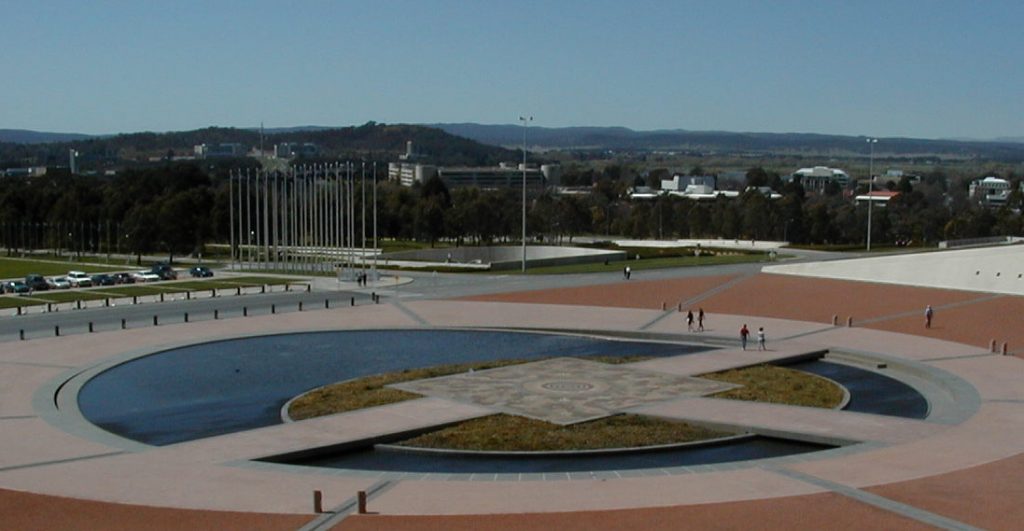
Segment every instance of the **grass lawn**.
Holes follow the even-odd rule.
[[[690,425],[682,422],[676,422],[635,415],[617,415],[592,421],[565,426],[561,426],[537,420],[510,415],[499,414],[471,420],[409,439],[398,443],[402,446],[480,451],[533,451],[584,450],[618,448],[630,448],[692,442],[724,437],[732,434]]]
[[[713,380],[738,384],[744,386],[712,395],[717,398],[722,398],[825,408],[834,408],[841,404],[844,396],[843,390],[830,380],[808,373],[784,367],[769,365],[755,366],[703,375],[699,377]]]
[[[44,292],[35,292],[32,296],[32,298],[55,303],[73,302],[77,300],[100,300],[109,297],[107,294],[87,291],[57,291],[52,290]]]
[[[6,309],[20,307],[40,305],[44,304],[48,301],[37,300],[39,299],[13,295],[0,296],[0,309]]]
[[[93,273],[125,270],[125,267],[110,267],[89,265],[78,262],[67,261],[27,259],[0,257],[0,278],[15,278],[22,279],[29,274],[38,274],[46,276],[54,276],[65,275],[68,271],[77,270]]]
[[[140,285],[127,285],[112,287],[104,287],[98,291],[109,297],[121,297],[144,296],[185,292],[190,290],[185,288],[181,288],[173,284],[155,285],[150,285],[142,284]]]

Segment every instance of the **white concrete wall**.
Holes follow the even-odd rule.
[[[761,271],[768,273],[876,282],[927,287],[1024,295],[1024,245],[1010,245],[1006,246],[941,251],[808,263],[766,266]]]

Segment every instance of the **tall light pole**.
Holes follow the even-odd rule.
[[[526,249],[526,200],[527,172],[526,137],[528,125],[533,119],[533,116],[526,117],[520,116],[519,119],[523,124],[523,164],[522,168],[523,172],[522,187],[522,272],[526,271],[527,250]]]
[[[873,189],[873,182],[874,178],[873,171],[873,159],[874,145],[878,142],[878,138],[870,138],[866,139],[870,149],[869,162],[869,179],[868,202],[868,222],[866,244],[866,250],[871,251],[872,216],[873,200],[871,196]]]

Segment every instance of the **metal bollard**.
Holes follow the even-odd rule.
[[[993,353],[997,352],[997,342],[995,339],[991,339],[989,347],[989,352]]]
[[[330,303],[329,299],[325,299],[324,305],[325,309],[329,309],[330,307]]]
[[[126,320],[127,319],[123,318],[121,320],[121,329],[124,330],[126,329]]]
[[[216,289],[211,289],[211,298],[216,298]]]
[[[357,491],[358,507],[358,514],[367,514],[367,497],[365,491]]]
[[[350,305],[353,306],[355,306],[355,298],[353,297],[351,297]]]
[[[52,303],[49,303],[48,301],[46,308],[47,306],[47,311],[48,313],[52,311]]]
[[[153,326],[158,326],[158,316],[156,315],[154,315],[152,320],[153,322]]]
[[[307,284],[306,287],[306,291],[307,293],[311,292],[311,284]]]
[[[110,307],[110,298],[108,297],[109,298],[105,298],[104,302],[104,306],[106,307]]]
[[[19,339],[21,340],[25,340],[25,334],[24,329],[20,329],[19,332]]]
[[[853,325],[853,321],[852,316],[847,318],[847,327],[852,327]]]
[[[186,300],[191,300],[191,291],[187,291],[186,294]]]
[[[214,309],[213,317],[215,321],[219,319],[219,309]]]
[[[189,316],[188,312],[184,312],[184,322],[187,323],[189,322]]]
[[[661,310],[664,311],[666,310],[666,302],[663,301],[661,305]]]
[[[93,333],[94,331],[94,325],[92,321],[88,322],[88,331],[89,333]]]
[[[839,317],[838,315],[834,314],[832,317],[832,324],[833,326],[837,326]]]
[[[271,314],[275,314],[276,312],[276,306],[275,304],[271,304]]]
[[[319,514],[323,514],[322,499],[322,492],[319,490],[313,490],[313,503],[314,513]]]
[[[682,310],[682,305],[680,301],[678,304],[677,302],[677,312],[681,312]]]
[[[1008,355],[1008,344],[1007,342],[1003,342],[1001,352],[1004,356]]]
[[[80,309],[79,310],[82,308],[82,302],[79,298],[79,300],[76,300],[76,309]]]
[[[304,302],[300,301],[298,303],[298,310],[299,312],[303,311],[303,303]]]
[[[133,295],[132,298],[132,304],[134,305],[138,304],[138,297]]]
[[[247,311],[247,307],[245,306],[243,306],[243,317],[247,317],[248,313]]]
[[[22,308],[21,306],[17,306],[16,309],[16,315],[22,315]]]
[[[241,295],[241,287],[239,286],[240,287],[236,287],[236,295]]]
[[[60,336],[60,329],[59,325],[55,325],[54,328],[55,336]]]
[[[261,285],[261,294],[265,294],[267,286],[265,285]]]

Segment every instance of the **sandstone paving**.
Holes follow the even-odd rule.
[[[197,462],[137,453],[127,453],[109,457],[75,461],[43,467],[21,468],[0,473],[0,482],[8,489],[48,493],[52,495],[129,504],[209,510],[296,514],[311,512],[313,490],[323,491],[325,507],[333,507],[354,496],[357,491],[369,489],[377,480],[372,477],[317,473],[313,470],[283,473],[271,467],[262,467],[244,463],[212,465],[208,462]]]
[[[413,432],[431,427],[493,414],[493,410],[436,398],[423,398],[349,412],[325,416],[176,444],[152,450],[155,458],[174,455],[181,459],[196,459],[211,463],[247,459],[255,459],[319,448],[342,445],[396,434]]]
[[[821,347],[793,341],[774,343],[770,351],[757,351],[756,346],[752,349],[726,348],[680,356],[659,358],[632,363],[628,366],[675,374],[693,376],[768,363],[773,363],[806,355],[814,355],[821,351]]]
[[[30,416],[36,415],[32,402],[36,389],[53,380],[68,371],[68,368],[56,366],[43,366],[20,363],[12,363],[0,361],[0,419],[7,417]]]
[[[829,409],[748,402],[736,400],[699,398],[686,398],[633,408],[630,412],[640,414],[686,421],[719,427],[745,427],[751,431],[762,435],[785,436],[813,442],[875,442],[896,443],[932,436],[949,428],[944,426],[918,420]]]
[[[979,389],[983,401],[976,413],[959,425],[943,427],[919,439],[891,441],[836,454],[775,465],[848,487],[860,488],[986,527],[1009,528],[999,522],[1019,521],[1019,490],[993,488],[1018,482],[1024,425],[1016,358],[958,358],[983,354],[985,345],[948,342],[960,337],[950,331],[923,332],[912,317],[924,303],[974,306],[974,312],[963,312],[962,326],[983,328],[990,308],[1008,308],[977,294],[887,286],[881,290],[864,283],[812,280],[794,291],[793,284],[762,279],[759,275],[701,299],[713,327],[725,326],[727,314],[823,322],[823,328],[793,340],[806,345],[875,352],[922,361],[957,375]],[[708,515],[741,515],[737,522],[756,522],[767,528],[789,528],[805,514],[845,527],[913,528],[919,523],[841,496],[754,464],[736,469],[711,469],[660,475],[654,470],[641,477],[504,481],[400,481],[372,499],[371,509],[387,515],[544,513],[569,516],[569,522],[584,522],[613,508],[636,512],[640,523],[664,510],[667,521],[690,513],[698,521]],[[371,485],[376,478],[292,469],[241,462],[211,464],[211,458],[246,455],[257,437],[241,445],[245,452],[203,456],[169,448],[161,460],[159,451],[129,453],[0,471],[3,488],[142,505],[287,514],[309,513],[311,490],[323,489],[328,507]],[[16,347],[0,346],[0,361],[13,359],[62,365],[88,365],[120,352],[197,339],[297,330],[419,326],[423,323],[390,304],[368,307],[171,326],[23,342]],[[540,304],[457,303],[428,301],[411,302],[408,307],[434,325],[634,330],[661,317],[650,329],[678,330],[678,316],[662,317],[657,288],[638,290],[628,284],[617,290],[594,287],[589,294],[605,306],[629,306],[637,310],[595,309],[552,304],[553,310],[539,310]],[[891,331],[826,326],[836,303],[843,302],[852,314],[878,317],[877,323],[894,323]],[[792,511],[778,519],[757,520],[764,503]],[[974,499],[979,509],[998,509],[1001,515],[970,516],[968,501]],[[710,281],[693,290],[697,296],[715,286]],[[544,293],[528,296],[529,302],[546,303]],[[85,448],[81,439],[67,442],[75,451]],[[947,503],[941,497],[962,497],[963,502]],[[12,496],[0,490],[0,505]],[[769,347],[776,337],[769,327]],[[16,446],[2,444],[4,453]]]
[[[863,488],[896,482],[912,480],[985,464],[1012,457],[1024,452],[1024,404],[988,402],[982,405],[976,414],[958,426],[948,427],[931,436],[901,444],[884,447],[823,460],[808,460],[788,467],[813,476],[856,488]]]
[[[55,428],[42,419],[33,417],[0,419],[0,479],[5,472],[5,469],[55,461],[66,460],[111,453],[118,450],[105,445],[84,441]]]
[[[436,301],[414,301],[405,304],[433,326],[464,327],[478,327],[511,326],[526,328],[567,329],[592,330],[595,323],[600,323],[600,329],[617,330],[635,330],[661,315],[660,310],[653,309],[646,311],[623,312],[612,309],[595,307],[572,307],[538,304],[499,304],[490,302]],[[509,315],[515,315],[514,323],[507,322]]]
[[[482,529],[500,529],[510,531],[522,531],[544,529],[575,530],[612,529],[630,529],[649,531],[677,531],[681,529],[888,529],[906,531],[931,530],[935,527],[835,493],[818,493],[809,495],[742,501],[627,509],[536,513],[507,513],[476,515],[405,515],[375,514],[350,516],[335,528],[340,531],[364,531],[386,529],[393,531],[476,531]]]
[[[636,478],[579,480],[567,481],[444,481],[403,481],[373,499],[372,509],[383,514],[480,514],[522,512],[555,512],[571,510],[602,510],[630,507],[654,507],[679,504],[692,504],[821,493],[821,488],[764,470],[751,468],[703,474],[658,475]]]
[[[1024,406],[1024,361],[1016,357],[994,354],[968,358],[937,360],[930,365],[958,375],[970,381],[983,400],[997,400],[1020,401]]]

